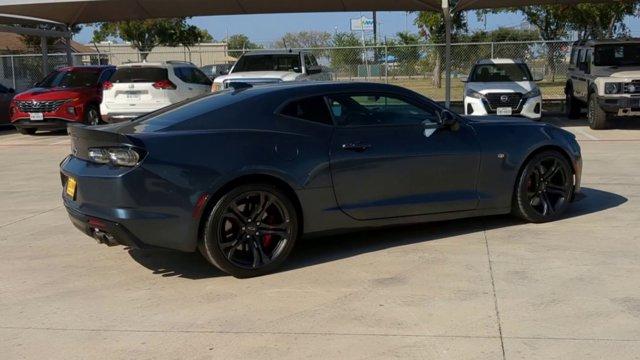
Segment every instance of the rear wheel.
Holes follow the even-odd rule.
[[[573,95],[573,90],[569,89],[566,94],[566,101],[565,105],[566,115],[569,119],[576,119],[580,117],[581,113],[581,106],[579,102]]]
[[[573,173],[572,168],[566,158],[556,151],[544,151],[534,156],[525,166],[519,177],[516,185],[513,208],[515,214],[527,221],[537,223],[549,222],[558,219],[568,208],[573,192]]]
[[[610,118],[608,114],[601,108],[598,102],[597,97],[594,93],[589,99],[589,109],[588,118],[591,129],[599,130],[600,129],[607,129]]]
[[[94,105],[90,105],[86,108],[85,113],[85,124],[90,125],[97,125],[101,124],[101,121],[99,112],[98,108]]]
[[[26,135],[33,135],[36,133],[37,129],[33,128],[18,128],[18,132],[21,134]]]
[[[266,184],[250,184],[235,188],[218,200],[209,215],[199,248],[204,257],[212,264],[235,277],[244,278],[264,275],[274,271],[286,260],[293,248],[298,234],[298,219],[295,207],[287,195],[276,187]]]

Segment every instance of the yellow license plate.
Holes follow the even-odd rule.
[[[69,177],[67,181],[66,190],[66,194],[69,196],[73,199],[75,196],[77,185],[77,184],[76,180],[70,177]]]

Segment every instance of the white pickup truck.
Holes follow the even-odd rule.
[[[218,91],[230,87],[234,82],[245,83],[253,85],[272,84],[282,82],[308,80],[327,81],[332,80],[332,75],[327,68],[319,65],[316,58],[312,53],[304,51],[289,50],[275,51],[254,51],[246,53],[241,56],[228,74],[216,78],[212,87],[212,91]]]

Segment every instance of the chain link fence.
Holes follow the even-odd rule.
[[[445,45],[414,45],[343,47],[335,47],[303,49],[314,53],[320,64],[329,68],[335,80],[344,81],[367,81],[388,83],[406,87],[439,101],[445,99],[445,62]],[[524,60],[535,75],[542,76],[544,80],[539,84],[546,100],[563,99],[571,42],[564,41],[537,42],[466,43],[452,45],[452,100],[462,100],[464,84],[459,80],[461,76],[468,75],[473,65],[480,59],[511,58]],[[39,53],[32,55],[8,55],[0,56],[0,83],[20,91],[25,90],[44,77],[43,58]],[[198,66],[228,63],[239,57],[244,50],[224,50],[194,51],[152,52],[146,55],[149,62],[176,60],[189,61]],[[136,52],[110,53],[73,54],[72,58],[74,65],[120,64],[143,61],[144,56]],[[49,54],[48,58],[47,69],[54,69],[67,64],[66,54]]]

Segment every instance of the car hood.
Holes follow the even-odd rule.
[[[495,93],[527,93],[538,87],[535,82],[527,81],[523,81],[521,82],[470,82],[466,84],[466,89],[471,89],[478,92],[482,94]]]
[[[23,100],[50,101],[61,100],[83,96],[95,90],[88,88],[33,88],[15,96],[15,100]]]
[[[614,67],[610,68],[601,69],[597,70],[594,75],[599,76],[606,77],[620,78],[624,79],[625,78],[636,79],[640,78],[640,67],[625,67],[619,68]]]
[[[301,73],[292,72],[288,71],[256,71],[252,72],[244,72],[232,73],[228,75],[217,77],[215,80],[216,83],[221,83],[228,80],[247,79],[277,79],[283,81],[290,81],[294,80],[299,77]]]

